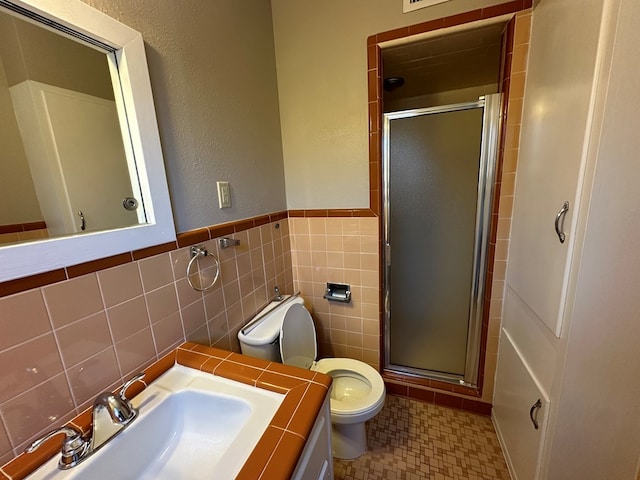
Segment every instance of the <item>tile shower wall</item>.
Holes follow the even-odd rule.
[[[506,120],[503,124],[503,140],[500,153],[502,157],[501,169],[498,173],[496,191],[499,195],[499,208],[493,212],[493,223],[498,226],[492,241],[493,255],[488,262],[488,279],[486,301],[490,301],[489,313],[483,319],[483,333],[486,337],[486,344],[483,348],[485,361],[481,368],[483,383],[481,400],[487,404],[492,402],[505,280],[506,265],[509,241],[519,142],[531,20],[531,10],[518,11],[532,6],[530,1],[519,2],[510,2],[483,10],[477,10],[461,16],[424,23],[375,35],[368,37],[369,112],[370,134],[371,209],[378,213],[380,209],[380,167],[381,151],[380,147],[381,75],[381,52],[378,42],[397,40],[427,31],[433,31],[454,24],[459,24],[516,12],[507,30],[508,40],[513,39],[513,45],[508,41],[501,88],[507,100]],[[410,383],[395,379],[391,381],[399,388],[397,393],[415,395],[424,393],[422,389],[413,388]],[[453,395],[464,397],[464,393],[453,390]]]
[[[499,207],[497,214],[497,229],[495,241],[495,252],[493,266],[489,268],[492,281],[491,298],[486,352],[483,400],[492,403],[501,322],[506,273],[506,266],[508,253],[519,145],[526,70],[528,60],[529,40],[532,16],[530,11],[516,13],[513,33],[514,39],[512,51],[507,53],[508,74],[503,81],[503,90],[508,92],[508,100],[506,121],[503,128],[504,144],[502,167],[499,189],[500,194]]]
[[[292,258],[295,289],[300,291],[308,308],[312,309],[318,335],[319,356],[334,356],[354,358],[366,362],[375,368],[379,367],[380,330],[379,319],[379,286],[378,219],[374,217],[328,217],[290,218]],[[323,296],[327,282],[351,284],[352,302],[348,304],[327,301]]]
[[[188,285],[186,274],[189,252],[187,247],[10,296],[0,298],[0,380],[0,464],[6,463],[38,435],[69,420],[90,406],[95,396],[105,390],[113,390],[131,376],[186,340],[190,340],[238,352],[237,331],[272,296],[275,284],[286,294],[293,291],[288,221],[285,219],[233,234],[241,242],[238,247],[219,249],[217,239],[203,242],[210,252],[217,253],[221,266],[220,281],[209,291],[200,294]],[[191,277],[194,284],[209,283],[216,271],[211,257],[198,260],[201,272]]]

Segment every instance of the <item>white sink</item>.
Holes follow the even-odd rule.
[[[131,401],[139,410],[139,416],[133,423],[83,463],[66,471],[57,468],[58,456],[49,461],[27,478],[36,480],[119,479],[154,480],[158,479],[187,480],[235,477],[262,435],[282,402],[284,395],[279,394],[176,365],[159,378]]]

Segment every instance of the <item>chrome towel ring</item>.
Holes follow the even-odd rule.
[[[220,274],[220,263],[217,257],[213,254],[208,252],[208,250],[203,246],[192,246],[190,251],[191,253],[191,258],[188,264],[186,273],[188,282],[191,287],[195,290],[201,292],[207,291],[214,286],[218,279]],[[191,277],[192,273],[191,271],[193,266],[199,257],[205,257],[205,256],[213,258],[216,266],[216,272],[213,280],[208,286],[203,288],[195,286],[192,282]]]

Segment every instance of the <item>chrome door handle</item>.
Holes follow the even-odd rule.
[[[538,399],[533,405],[530,410],[529,414],[532,422],[536,430],[539,429],[539,425],[537,419],[537,414],[538,410],[542,407],[542,404],[540,399]],[[535,415],[534,417],[534,413],[535,411]]]
[[[562,220],[562,228],[560,225],[561,218],[563,220],[564,215],[568,212],[569,208],[569,202],[565,201],[562,207],[556,216],[555,221],[555,229],[556,233],[559,237],[560,243],[564,243],[566,238],[566,234],[562,230],[564,223]]]

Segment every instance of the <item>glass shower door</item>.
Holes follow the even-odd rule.
[[[484,100],[472,103],[394,113],[385,115],[385,159],[384,163],[385,205],[386,320],[385,324],[386,368],[453,381],[463,380],[473,384],[468,374],[468,355],[480,350],[469,342],[479,342],[478,307],[479,279],[484,279],[483,254],[486,241],[482,217],[486,208],[486,163],[483,159]],[[491,168],[491,189],[493,185],[493,168]]]

